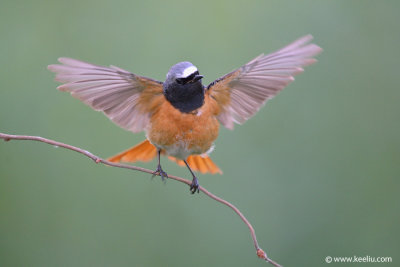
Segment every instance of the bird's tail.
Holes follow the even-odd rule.
[[[108,161],[113,162],[124,162],[149,161],[156,157],[157,153],[157,148],[146,139],[146,140],[133,147],[114,156],[108,159]],[[213,174],[218,173],[222,174],[222,172],[216,164],[206,155],[192,155],[187,158],[188,164],[193,171],[198,171],[202,173],[209,173]],[[185,166],[185,163],[181,160],[171,156],[167,157],[181,166]],[[165,154],[165,151],[161,151],[162,154]]]
[[[190,155],[186,160],[190,167],[193,171],[198,171],[202,173],[209,173],[213,174],[217,173],[222,174],[222,172],[216,164],[212,161],[208,155]],[[185,166],[185,165],[184,161],[171,156],[167,157],[172,161],[176,162],[177,164],[181,166]]]
[[[146,139],[146,140],[129,149],[122,152],[108,159],[108,161],[115,162],[129,162],[144,161],[146,162],[151,160],[157,155],[157,151],[156,147],[152,144]]]

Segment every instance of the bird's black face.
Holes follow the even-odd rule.
[[[187,85],[185,84],[200,82],[201,85],[201,80],[203,77],[204,76],[200,75],[198,71],[196,71],[187,77],[176,78],[175,80],[176,82],[177,83],[181,85]]]
[[[166,98],[174,107],[178,109],[182,112],[188,113],[202,106],[204,102],[204,87],[201,82],[203,76],[199,74],[198,70],[194,65],[189,62],[181,62],[171,67],[167,75],[167,78],[163,86],[163,92]]]

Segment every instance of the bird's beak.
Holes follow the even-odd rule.
[[[200,75],[196,75],[195,77],[194,75],[193,82],[196,82],[202,79],[204,76]]]

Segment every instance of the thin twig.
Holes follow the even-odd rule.
[[[0,133],[0,139],[3,139],[4,141],[17,140],[28,140],[37,141],[49,144],[54,146],[61,147],[80,153],[92,159],[96,163],[101,163],[110,166],[120,168],[124,168],[143,172],[153,174],[154,172],[150,170],[143,168],[131,165],[110,162],[99,157],[86,150],[73,146],[56,141],[37,136],[15,135]],[[199,189],[205,194],[211,198],[222,204],[227,206],[233,210],[242,220],[246,224],[250,231],[256,251],[258,257],[275,266],[280,267],[280,265],[268,257],[266,253],[259,247],[256,237],[254,229],[250,223],[246,218],[240,211],[239,209],[229,202],[211,193],[200,185]],[[184,183],[190,186],[192,182],[180,177],[169,175],[168,174],[168,178]]]

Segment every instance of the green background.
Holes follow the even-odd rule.
[[[222,129],[211,158],[225,171],[223,175],[199,175],[201,185],[238,206],[255,227],[259,242],[271,258],[286,266],[322,266],[326,256],[392,256],[394,265],[400,265],[400,92],[399,88],[400,6],[399,1],[196,1],[134,1],[130,0],[100,1],[21,1],[1,0],[0,8],[0,132],[42,136],[84,148],[102,157],[108,157],[143,140],[144,134],[132,134],[116,126],[100,113],[95,112],[67,94],[57,91],[54,75],[45,68],[62,55],[104,65],[112,64],[162,81],[169,67],[182,60],[192,61],[204,76],[206,84],[264,52],[271,52],[310,32],[324,51],[318,58],[319,62],[310,67],[248,122],[232,131]],[[29,141],[0,142],[0,266],[266,266],[256,256],[248,230],[235,213],[202,194],[191,196],[186,186],[171,180],[165,183],[147,174],[97,165],[83,156],[67,150]],[[190,178],[188,171],[164,159],[164,168],[168,173]],[[154,162],[136,164],[153,170],[157,166]]]

